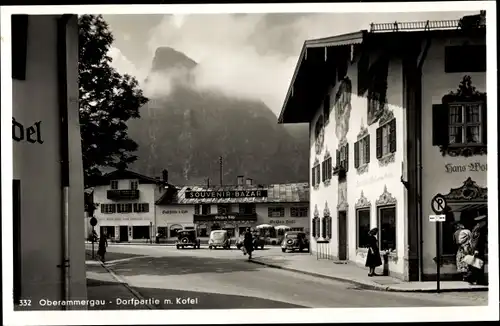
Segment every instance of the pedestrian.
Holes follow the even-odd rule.
[[[487,281],[485,275],[484,268],[484,264],[487,246],[487,215],[480,215],[474,219],[477,223],[472,230],[471,249],[474,259],[471,260],[469,266],[468,282],[472,284],[475,283],[478,285],[487,285]]]
[[[105,258],[106,248],[108,245],[107,239],[107,235],[104,233],[103,233],[100,238],[99,241],[98,250],[98,254],[100,258],[103,263],[105,262]]]
[[[378,241],[376,236],[380,230],[377,228],[372,228],[368,233],[368,252],[365,265],[367,267],[369,267],[369,277],[376,276],[375,272],[375,268],[382,265],[382,262],[378,245]]]
[[[245,250],[248,255],[248,256],[249,261],[252,257],[253,245],[253,237],[249,227],[248,229],[247,227],[244,237],[244,243],[243,243]]]
[[[472,234],[470,230],[466,229],[464,225],[460,223],[455,223],[455,232],[453,236],[455,242],[458,248],[456,255],[456,264],[457,272],[461,273],[464,281],[466,281],[469,274],[469,265],[464,260],[465,257],[472,254],[471,249],[471,244]]]

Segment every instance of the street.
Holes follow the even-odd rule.
[[[422,307],[487,305],[487,293],[405,293],[374,291],[359,288],[350,284],[267,267],[249,262],[240,250],[210,250],[203,247],[199,250],[190,249],[178,250],[171,246],[121,245],[109,245],[106,266],[128,284],[154,307],[161,309],[230,309],[253,308],[321,308],[388,307]],[[100,274],[94,266],[89,265],[87,271],[89,281],[95,286],[110,280]],[[280,255],[279,247],[256,251],[254,256],[265,255]],[[113,309],[127,309],[140,308],[120,301]],[[89,299],[101,299],[92,296],[89,290]]]

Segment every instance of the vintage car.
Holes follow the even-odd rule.
[[[181,230],[177,232],[178,239],[176,242],[176,248],[178,249],[188,247],[192,247],[195,249],[200,249],[200,241],[201,240],[197,239],[196,230],[190,230]]]
[[[306,233],[297,231],[288,231],[284,236],[281,245],[282,252],[286,252],[288,250],[293,251],[297,250],[302,251],[305,249],[309,252],[309,241],[307,238]]]
[[[226,249],[230,249],[230,238],[227,231],[225,230],[212,230],[210,234],[208,245],[209,245],[209,249],[216,249],[217,247]]]

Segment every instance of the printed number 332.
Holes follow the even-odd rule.
[[[20,300],[19,305],[22,306],[31,306],[31,300]]]

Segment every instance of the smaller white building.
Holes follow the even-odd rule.
[[[127,170],[117,170],[100,178],[94,187],[93,194],[93,200],[96,207],[94,214],[98,222],[95,229],[98,235],[106,234],[111,241],[118,242],[150,242],[154,237],[154,225],[156,225],[156,219],[155,200],[172,189],[168,182],[168,173],[164,170],[162,178],[152,178]]]

